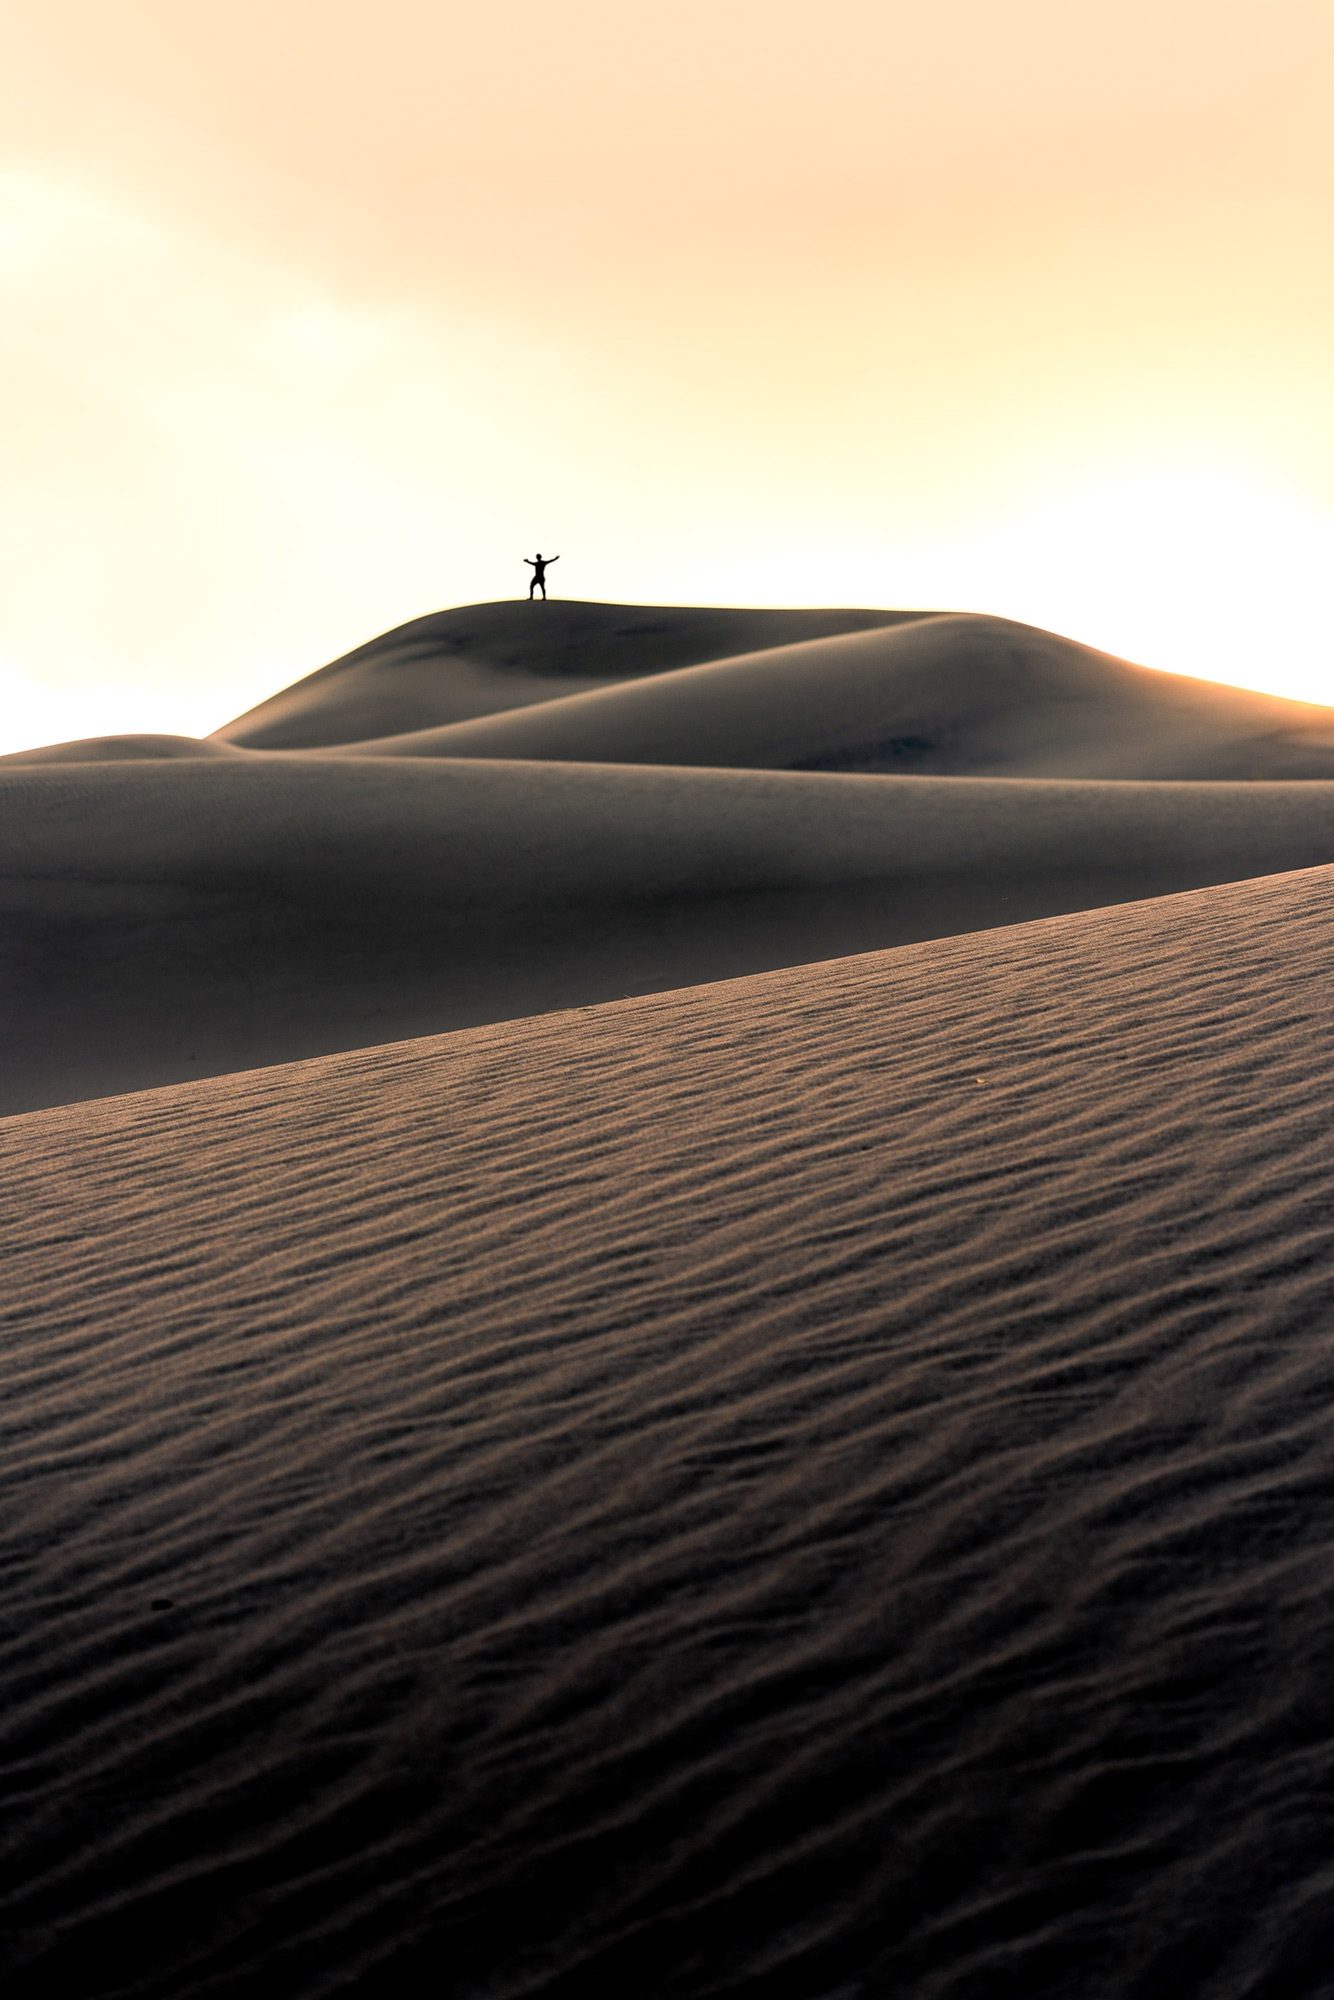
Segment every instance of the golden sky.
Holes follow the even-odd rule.
[[[679,0],[656,9],[613,0],[469,6],[438,0],[19,0],[0,77],[0,464],[0,748],[121,729],[203,731],[380,629],[446,604],[525,592],[524,554],[560,551],[559,593],[632,600],[905,605],[998,610],[1158,665],[1334,701],[1334,136],[1334,0]]]

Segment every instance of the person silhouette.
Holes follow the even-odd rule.
[[[545,574],[548,564],[560,559],[558,555],[545,558],[538,551],[534,559],[523,559],[527,565],[533,568],[534,574],[529,587],[529,600],[532,601],[535,590],[540,588],[544,602],[547,597]]]

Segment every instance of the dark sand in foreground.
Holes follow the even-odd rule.
[[[1096,2000],[1315,2000],[1334,1965],[1334,1344],[1334,1127],[1328,1114],[1334,871],[1321,869],[679,993],[40,1113],[4,1122],[6,1618],[0,1640],[0,1921],[12,1995],[517,1995]]]

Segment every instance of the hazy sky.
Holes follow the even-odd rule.
[[[562,594],[636,600],[917,605],[1001,610],[1155,664],[1334,701],[1334,0],[674,0],[674,5],[388,0],[19,0],[0,77],[0,402],[5,450],[0,488],[0,747],[118,729],[206,730],[372,633],[442,605],[524,592],[523,554],[559,550]]]

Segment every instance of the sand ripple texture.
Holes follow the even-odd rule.
[[[9,1995],[732,1996],[1290,2000],[1334,1991],[1334,1130],[1329,1087],[1334,871],[1326,869],[22,1117],[3,1125],[6,1208],[0,1911]]]

